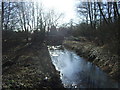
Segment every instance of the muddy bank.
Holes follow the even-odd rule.
[[[78,54],[82,57],[86,58],[87,60],[95,64],[99,67],[104,71],[109,74],[109,76],[115,79],[116,80],[120,81],[120,68],[118,68],[118,65],[120,65],[119,58],[117,55],[113,55],[109,52],[108,52],[103,48],[105,47],[99,47],[94,44],[90,42],[86,41],[82,40],[84,41],[77,41],[69,40],[65,40],[63,43],[64,46],[69,49],[72,50],[76,51],[77,53]]]
[[[21,89],[30,88],[37,89],[41,88],[46,89],[59,88],[63,88],[63,86],[60,79],[59,72],[55,70],[55,68],[52,63],[49,54],[48,50],[46,46],[47,45],[42,45],[36,44],[32,45],[31,43],[21,46],[19,46],[10,50],[5,55],[4,53],[3,58],[2,62],[3,62],[2,68],[3,66],[2,83],[2,87],[5,89],[11,89],[16,88],[18,89],[23,88]]]

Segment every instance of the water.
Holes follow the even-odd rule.
[[[107,76],[107,74],[102,71],[96,66],[80,57],[75,53],[66,49],[62,50],[64,49],[60,49],[59,50],[60,46],[55,46],[57,47],[51,46],[53,47],[49,47],[49,51],[51,56],[52,61],[58,71],[60,71],[60,74],[62,82],[65,88],[118,88],[118,83],[114,81]]]

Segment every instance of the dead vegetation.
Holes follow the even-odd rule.
[[[120,69],[117,67],[119,67],[118,65],[120,64],[119,60],[119,56],[117,55],[115,55],[109,52],[108,53],[106,49],[105,51],[105,48],[101,46],[102,47],[95,45],[97,44],[95,44],[91,42],[85,41],[87,42],[72,41],[65,40],[63,44],[64,46],[68,48],[76,51],[80,56],[88,59],[88,61],[90,61],[97,65],[98,66],[104,71],[110,75],[108,76],[110,76],[115,79],[120,81],[120,76],[119,78],[120,74]]]
[[[7,57],[7,59],[3,59],[6,61],[3,61],[3,76],[2,85],[3,89],[10,89],[12,90],[14,88],[24,89],[31,88],[37,89],[40,88],[46,89],[59,88],[63,88],[61,81],[59,77],[59,73],[55,70],[55,68],[52,63],[46,46],[45,45],[39,46],[39,44],[37,45],[31,45],[31,44],[27,46],[24,46],[24,48],[18,49],[16,51],[12,51],[15,53],[9,53],[11,54],[10,56],[6,55],[2,55]],[[17,57],[13,59],[12,59],[13,57]]]

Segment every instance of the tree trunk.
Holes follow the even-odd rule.
[[[88,2],[88,10],[90,21],[91,27],[93,27],[92,24],[92,19],[90,6],[90,2]]]
[[[96,2],[94,2],[94,27],[96,30],[96,16],[97,18],[96,11]]]
[[[106,19],[105,16],[102,11],[101,7],[100,2],[97,2],[100,12],[100,14],[101,14],[103,18],[106,23],[107,25],[108,23]]]
[[[2,14],[1,19],[2,17],[2,22],[1,25],[3,31],[3,27],[4,19],[4,2],[2,2]]]
[[[108,19],[110,20],[108,20],[110,24],[111,22],[111,15],[110,6],[110,2],[107,3],[108,5],[107,11],[108,15]]]
[[[114,10],[114,14],[115,20],[117,16],[120,17],[120,15],[118,11],[117,3],[115,1],[113,5]]]

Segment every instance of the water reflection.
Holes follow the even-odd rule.
[[[87,61],[75,54],[75,53],[65,49],[64,50],[58,49],[60,46],[56,47],[51,46],[53,47],[49,47],[49,51],[52,59],[52,61],[58,71],[60,71],[62,81],[64,85],[64,87],[69,88],[118,88],[118,86],[117,82],[112,81],[108,76],[97,67],[91,63]]]

